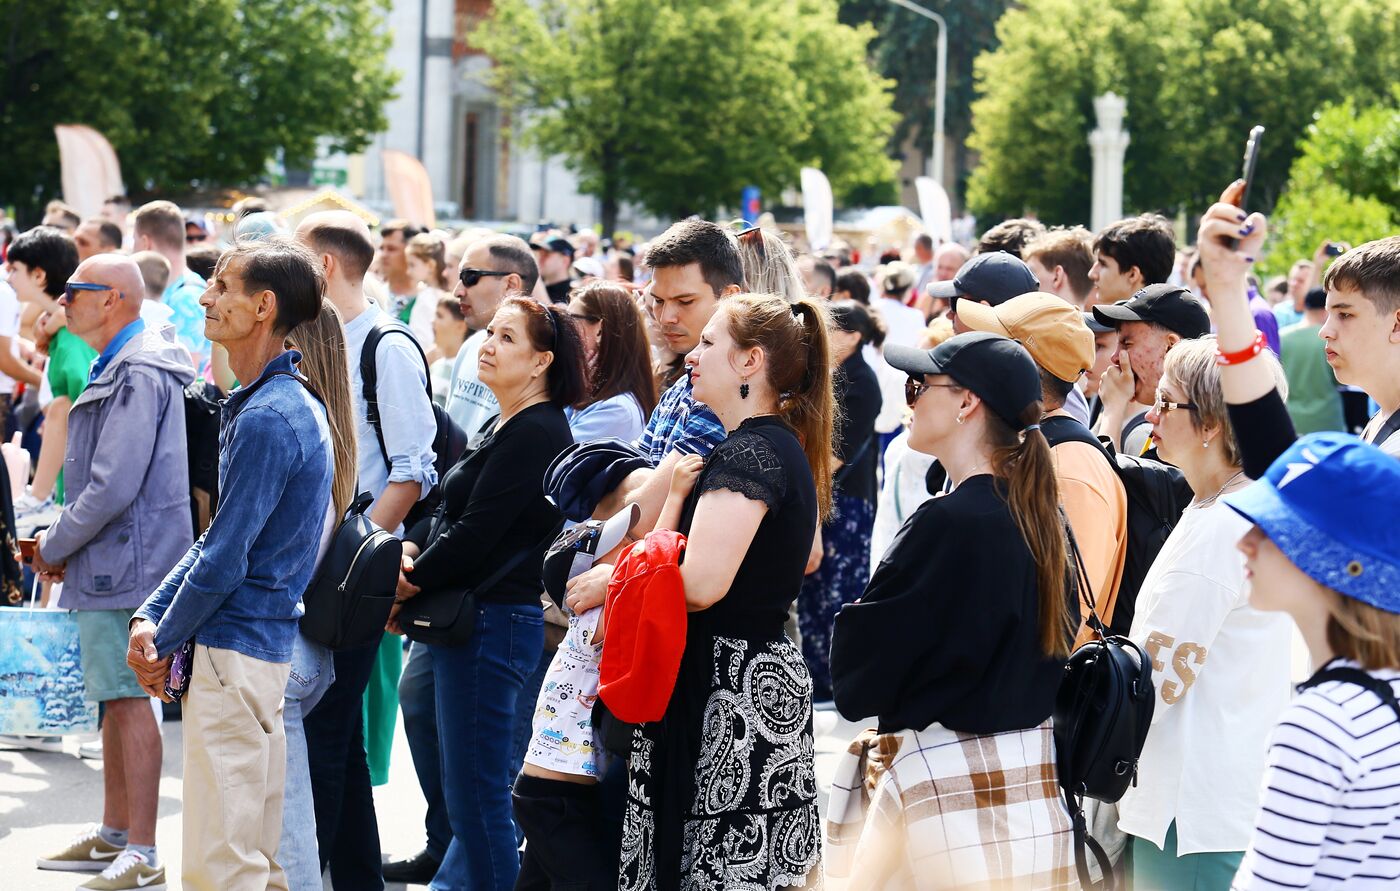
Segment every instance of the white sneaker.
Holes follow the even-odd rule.
[[[79,757],[83,759],[96,760],[103,760],[103,744],[101,739],[97,739],[89,742],[82,743],[79,747]]]
[[[52,497],[41,501],[27,491],[13,502],[16,519],[16,532],[18,538],[32,538],[37,531],[52,525],[61,513],[61,507],[55,504]]]
[[[21,735],[0,735],[0,745],[3,745],[36,751],[59,753],[63,752],[63,742],[61,736]]]

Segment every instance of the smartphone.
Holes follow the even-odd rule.
[[[1346,250],[1339,244],[1329,242],[1325,248],[1325,254],[1328,256],[1337,257],[1342,255]]]
[[[27,563],[32,562],[37,546],[37,540],[34,538],[17,539],[17,543],[22,561]]]
[[[1256,125],[1250,131],[1247,141],[1243,158],[1242,175],[1244,182],[1244,187],[1237,206],[1243,211],[1247,213],[1249,209],[1249,202],[1259,154],[1261,138],[1266,129],[1262,125]],[[1239,242],[1239,238],[1230,238],[1226,240],[1229,247],[1236,247]]]
[[[172,656],[169,674],[164,690],[165,694],[175,701],[180,701],[188,689],[191,675],[194,646],[194,640],[190,639],[183,644]]]

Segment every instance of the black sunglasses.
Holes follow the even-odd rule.
[[[910,376],[905,383],[905,393],[906,403],[910,408],[914,407],[918,400],[927,390],[935,388],[962,389],[961,385],[944,383],[925,384],[920,380]]]
[[[508,272],[476,269],[472,268],[462,268],[459,273],[459,278],[463,286],[470,288],[478,284],[483,277],[502,277],[512,274]]]

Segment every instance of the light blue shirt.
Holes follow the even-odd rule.
[[[565,412],[575,443],[583,443],[611,437],[631,443],[641,436],[646,427],[646,419],[636,398],[630,393],[622,393],[594,403],[582,409],[566,408]]]
[[[187,270],[183,276],[170,282],[162,296],[162,302],[170,308],[172,314],[170,321],[176,328],[178,339],[192,353],[197,375],[210,356],[210,344],[204,335],[205,312],[198,302],[207,286],[204,279],[192,271]]]
[[[377,400],[384,447],[382,452],[374,429],[368,419],[368,407],[360,371],[362,347],[376,318],[384,311],[371,302],[367,309],[345,325],[346,351],[357,418],[358,472],[357,492],[368,492],[377,500],[390,482],[419,482],[422,499],[437,481],[433,443],[438,429],[427,389],[427,374],[419,349],[410,338],[400,333],[386,333],[380,338],[376,351]],[[390,467],[385,465],[385,450],[388,454]]]

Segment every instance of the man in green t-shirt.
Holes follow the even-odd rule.
[[[1342,405],[1334,373],[1326,359],[1326,345],[1318,334],[1327,317],[1325,288],[1314,287],[1305,294],[1303,320],[1280,331],[1281,359],[1288,383],[1287,408],[1299,435],[1322,431],[1345,431]]]
[[[49,345],[49,361],[47,376],[53,398],[45,412],[45,427],[40,459],[42,465],[44,454],[55,448],[61,462],[66,445],[67,416],[72,405],[87,386],[89,371],[98,354],[91,346],[69,332],[66,327],[60,327],[52,336]],[[60,468],[54,484],[54,500],[58,505],[64,502],[63,476]]]

